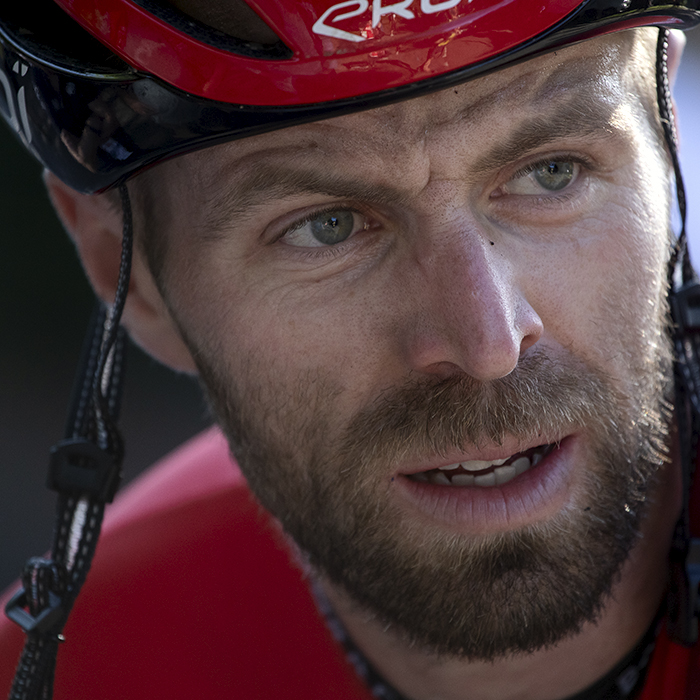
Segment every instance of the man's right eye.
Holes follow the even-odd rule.
[[[344,242],[360,231],[367,229],[369,225],[364,217],[357,212],[346,209],[333,209],[311,215],[287,230],[279,240],[290,246],[309,248],[333,246]]]
[[[548,194],[555,194],[575,183],[581,172],[581,165],[574,160],[553,158],[529,166],[518,173],[503,187],[503,193],[517,195],[541,196]]]
[[[550,161],[540,165],[532,171],[534,179],[545,189],[549,191],[557,191],[562,189],[569,185],[573,180],[576,174],[577,168],[577,164],[569,161]]]

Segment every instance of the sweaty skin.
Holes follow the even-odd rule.
[[[275,132],[172,160],[142,176],[143,189],[157,189],[149,218],[158,222],[157,242],[140,246],[126,319],[132,333],[152,354],[179,368],[202,371],[242,466],[262,502],[291,529],[311,483],[346,489],[338,503],[352,503],[357,493],[383,512],[398,549],[430,562],[430,543],[449,538],[488,545],[497,535],[577,517],[592,497],[585,474],[600,471],[593,447],[600,437],[594,422],[560,423],[561,435],[548,432],[541,442],[569,445],[545,485],[479,490],[420,486],[408,475],[461,461],[500,458],[539,444],[535,434],[507,434],[430,452],[429,442],[411,439],[384,458],[334,472],[343,461],[339,449],[355,416],[398,386],[462,377],[487,397],[490,387],[535,357],[594,368],[619,403],[620,431],[632,433],[647,395],[656,396],[651,376],[668,353],[663,323],[669,216],[668,165],[656,124],[653,67],[654,31],[643,30],[587,41],[441,93],[368,112]],[[356,642],[390,683],[414,700],[557,700],[585,688],[612,667],[646,631],[663,597],[668,546],[680,504],[677,461],[668,460],[651,479],[638,539],[597,618],[551,646],[488,661],[436,655],[406,641],[402,631],[350,600],[343,586],[324,577],[324,587]],[[108,299],[120,221],[104,199],[77,196],[50,178],[53,198],[75,238],[94,287]],[[316,235],[318,216],[350,211],[351,233],[337,243],[323,245]],[[556,161],[573,175],[560,190],[543,187],[542,166]],[[159,250],[162,258],[149,264],[142,250]],[[341,508],[337,528],[352,520]]]

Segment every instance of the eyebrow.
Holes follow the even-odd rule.
[[[487,172],[499,169],[505,164],[519,160],[531,152],[557,141],[569,138],[587,138],[594,136],[605,140],[610,139],[620,132],[620,128],[616,126],[613,119],[617,106],[594,100],[587,99],[582,94],[561,106],[552,114],[529,119],[515,129],[504,143],[498,144],[474,163],[475,172]]]
[[[407,204],[411,196],[397,188],[319,172],[291,166],[279,165],[263,161],[255,166],[253,172],[243,178],[233,186],[211,198],[205,224],[214,235],[230,224],[233,218],[246,218],[253,215],[252,209],[273,200],[305,194],[316,194],[373,203],[377,205],[390,205],[401,206]]]
[[[396,187],[325,173],[299,165],[282,163],[302,159],[308,148],[296,146],[276,149],[244,158],[253,163],[236,176],[237,166],[225,177],[237,181],[223,190],[216,188],[216,194],[209,198],[205,224],[206,237],[216,238],[235,220],[245,220],[254,216],[256,208],[277,199],[312,194],[398,207],[408,206],[413,195]],[[617,105],[590,98],[588,93],[579,93],[556,107],[551,114],[524,120],[507,138],[505,142],[497,144],[474,163],[474,171],[486,173],[495,171],[526,156],[531,152],[562,139],[574,137],[583,138],[594,136],[604,139],[612,138],[620,129],[614,125],[613,118]],[[461,115],[466,128],[467,118]]]

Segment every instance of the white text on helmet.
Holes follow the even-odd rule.
[[[369,0],[345,0],[329,7],[313,25],[312,30],[316,34],[354,42],[364,41],[370,37],[342,29],[337,25],[345,20],[367,13],[369,14],[370,6]],[[375,27],[380,23],[382,16],[389,14],[397,15],[407,19],[415,18],[415,13],[410,7],[416,4],[418,0],[402,0],[395,2],[383,4],[382,0],[372,0],[371,17],[371,28]],[[433,0],[420,0],[420,12],[424,14],[431,14],[452,8],[464,0],[442,0],[437,2]]]

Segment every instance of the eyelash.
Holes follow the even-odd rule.
[[[288,226],[271,240],[271,244],[278,243],[289,233],[304,226],[319,217],[341,210],[350,212],[362,217],[368,221],[368,228],[372,229],[376,225],[371,216],[356,205],[352,205],[341,203],[335,203],[326,207],[312,211],[301,219],[297,220]],[[345,251],[346,246],[350,244],[357,234],[347,240],[335,245],[303,248],[294,246],[288,246],[296,255],[304,258],[315,259],[322,257],[335,257]]]
[[[590,159],[577,155],[564,153],[543,158],[533,163],[529,163],[518,170],[510,176],[505,184],[523,177],[548,164],[554,161],[570,162],[578,164],[583,170],[590,172],[594,170],[594,165]],[[537,199],[549,201],[550,202],[559,202],[569,200],[573,195],[569,187],[560,194],[543,195]],[[580,178],[582,173],[580,173],[576,181]]]
[[[319,217],[341,210],[355,213],[361,216],[365,215],[357,207],[347,206],[341,203],[342,204],[334,204],[318,210],[312,211],[301,219],[297,220],[285,228],[274,240],[279,240],[289,233],[304,226]]]
[[[538,168],[546,165],[554,161],[578,163],[580,165],[589,169],[593,167],[589,159],[577,155],[565,153],[547,157],[524,166],[515,172],[508,180],[513,180],[522,177],[532,172]]]

